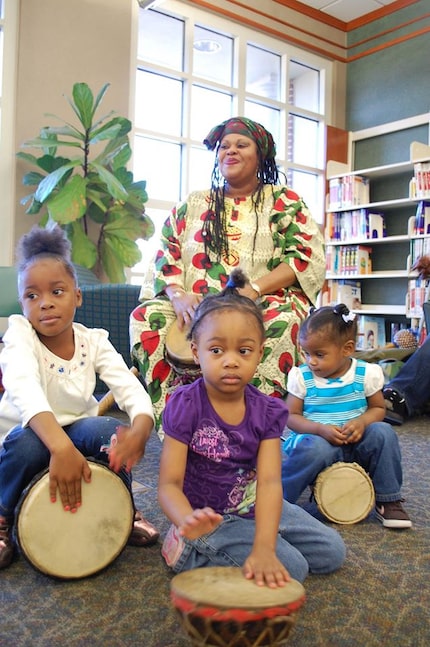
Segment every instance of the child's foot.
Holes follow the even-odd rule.
[[[395,425],[402,425],[407,415],[407,411],[405,398],[400,393],[394,389],[388,387],[383,389],[383,394],[386,407],[386,412],[385,421]]]
[[[155,543],[159,537],[159,533],[151,523],[145,519],[143,515],[140,511],[136,511],[134,518],[133,528],[128,541],[128,545],[139,546],[147,546]]]
[[[0,570],[9,566],[13,558],[14,552],[14,548],[12,539],[11,534],[11,525],[5,517],[0,516]]]
[[[410,518],[404,509],[400,500],[393,502],[376,502],[376,516],[381,521],[383,526],[388,528],[397,529],[410,528],[412,525]]]

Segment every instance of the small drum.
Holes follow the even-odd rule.
[[[187,571],[174,576],[171,582],[171,600],[194,647],[206,646],[223,647],[244,647],[283,646],[296,620],[297,613],[305,600],[305,592],[303,586],[296,580],[289,581],[285,586],[274,589],[257,586],[254,581],[245,579],[240,568],[232,567],[209,567]]]
[[[94,574],[108,565],[122,552],[130,535],[134,518],[134,512],[131,494],[119,476],[104,465],[91,461],[91,483],[82,482],[82,505],[76,513],[66,512],[63,508],[58,494],[56,503],[51,502],[49,492],[49,475],[47,470],[36,476],[23,493],[18,504],[16,520],[16,536],[20,549],[29,562],[38,570],[50,576],[66,579],[80,578]]]
[[[375,497],[373,484],[369,476],[361,466],[356,463],[337,462],[322,471],[317,477],[314,488],[314,496],[319,510],[331,521],[340,524],[352,524],[357,523],[366,518],[375,505]]]
[[[188,329],[184,329],[180,330],[176,319],[167,332],[165,345],[166,347],[166,360],[177,375],[181,378],[183,383],[189,383],[201,376],[200,367],[195,363],[191,348],[190,342],[187,338]]]

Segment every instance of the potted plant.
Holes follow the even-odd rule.
[[[96,113],[110,84],[105,84],[95,98],[87,83],[77,83],[73,86],[72,99],[66,97],[78,121],[78,126],[62,121],[62,125],[42,127],[39,137],[24,142],[23,147],[42,149],[40,157],[24,152],[18,152],[18,157],[36,166],[37,170],[27,172],[23,178],[23,185],[36,188],[20,202],[27,206],[26,214],[42,214],[41,225],[45,226],[54,221],[64,228],[71,243],[73,262],[93,270],[98,277],[114,283],[122,283],[126,281],[125,268],[134,266],[142,257],[136,240],[150,238],[154,232],[153,222],[145,213],[144,205],[148,198],[145,181],[134,182],[133,175],[127,168],[131,153],[128,135],[131,129],[131,122],[124,117],[116,116],[113,111],[101,117],[96,117]],[[66,147],[73,152],[67,157],[57,151]]]

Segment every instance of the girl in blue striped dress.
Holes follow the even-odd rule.
[[[322,470],[338,461],[355,462],[362,466],[371,477],[375,489],[377,518],[388,528],[409,528],[412,524],[401,502],[402,469],[400,448],[397,436],[390,424],[383,422],[385,415],[385,405],[382,391],[384,380],[381,366],[353,358],[357,333],[356,316],[343,304],[315,309],[301,325],[299,340],[307,364],[292,368],[289,374],[287,404],[289,410],[288,427],[290,431],[283,448],[284,456],[282,472],[284,498],[294,504],[306,487],[312,485]]]

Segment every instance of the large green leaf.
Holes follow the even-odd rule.
[[[62,225],[78,220],[86,213],[86,180],[81,176],[75,174],[68,183],[64,186],[51,198],[47,200],[46,204],[50,217],[55,221]]]
[[[94,114],[102,100],[106,92],[110,85],[110,83],[105,83],[97,95],[95,100],[94,103],[93,110],[93,114]]]
[[[117,121],[112,120],[90,134],[89,141],[90,144],[94,144],[99,142],[103,140],[112,139],[118,137],[121,129],[121,125]]]
[[[25,141],[22,145],[23,147],[48,148],[49,146],[49,140],[40,137]],[[56,147],[60,145],[62,146],[66,146],[78,148],[82,148],[82,144],[79,142],[62,141],[56,140]]]
[[[104,228],[105,235],[133,241],[140,237],[141,225],[138,220],[127,214],[119,217],[106,224]]]
[[[126,200],[128,195],[127,192],[122,185],[110,171],[105,168],[101,165],[95,162],[91,162],[90,165],[98,174],[102,180],[106,185],[108,190],[111,194],[113,198],[122,201]]]
[[[24,186],[35,186],[39,184],[46,176],[34,171],[32,172],[26,173],[23,177],[22,182]]]
[[[101,255],[103,267],[111,282],[125,282],[124,267],[132,267],[141,260],[141,253],[136,243],[132,241],[113,235],[108,234],[105,227],[101,247]]]
[[[88,237],[83,230],[81,221],[76,221],[66,228],[67,234],[72,245],[72,261],[77,264],[81,265],[90,269],[94,267],[97,261],[97,250],[96,246]]]
[[[50,134],[55,134],[58,138],[58,135],[63,135],[71,137],[84,141],[85,139],[85,134],[81,132],[74,127],[70,125],[64,124],[66,125],[55,127],[48,127],[44,130]]]
[[[72,108],[74,109],[86,131],[88,131],[92,124],[94,101],[94,97],[92,91],[86,83],[75,83],[72,90],[74,104],[72,104]]]
[[[81,160],[72,160],[67,164],[59,168],[53,172],[48,175],[40,184],[35,194],[35,199],[38,201],[43,203],[51,194],[58,184],[63,176],[69,171],[74,168],[81,165]]]

